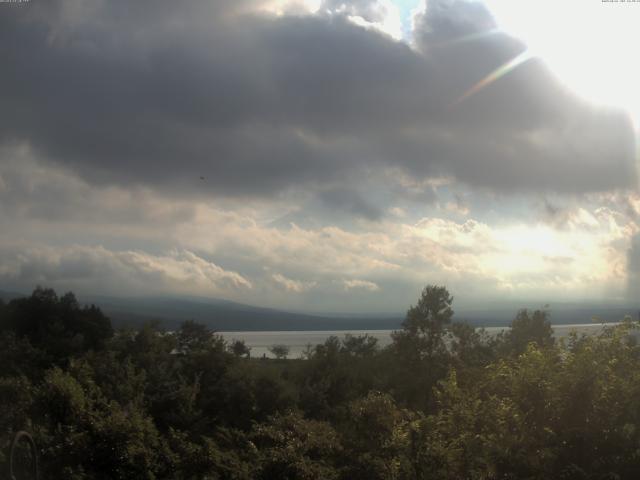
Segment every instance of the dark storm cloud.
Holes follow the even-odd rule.
[[[630,126],[620,114],[594,112],[561,89],[539,61],[532,61],[459,105],[453,103],[471,86],[524,49],[521,44],[498,33],[475,41],[448,42],[454,38],[486,29],[491,20],[478,5],[460,1],[430,2],[417,34],[420,47],[417,51],[378,32],[357,27],[338,14],[278,17],[246,12],[258,2],[70,1],[32,2],[19,8],[0,5],[0,57],[4,63],[0,82],[0,141],[5,144],[27,142],[39,156],[73,169],[89,181],[125,185],[140,184],[226,195],[270,195],[288,188],[324,189],[323,185],[356,177],[360,170],[391,166],[414,176],[449,175],[471,185],[501,190],[591,191],[630,186],[633,181],[631,156],[633,148]],[[365,213],[354,199],[345,203],[372,219],[378,212]],[[352,4],[360,12],[371,8],[372,1]]]

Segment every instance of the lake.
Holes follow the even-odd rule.
[[[238,340],[243,340],[247,346],[251,348],[251,356],[255,358],[265,356],[270,359],[274,356],[267,349],[276,343],[290,347],[289,358],[300,358],[309,344],[313,346],[324,343],[331,336],[343,338],[345,334],[349,333],[355,336],[359,336],[367,334],[378,339],[378,345],[383,348],[391,343],[391,330],[354,330],[352,331],[269,331],[219,332],[227,341]],[[557,338],[567,337],[573,330],[580,334],[596,334],[601,331],[603,327],[607,325],[612,326],[616,323],[598,324],[585,324],[553,325],[554,335]],[[496,335],[509,327],[485,327],[485,331],[491,335]]]

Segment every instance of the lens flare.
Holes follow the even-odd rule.
[[[528,50],[526,50],[517,56],[496,69],[469,89],[453,103],[454,106],[459,104],[468,98],[477,93],[502,77],[506,75],[522,64],[532,58],[532,53]]]

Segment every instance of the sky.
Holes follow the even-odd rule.
[[[182,0],[32,0],[0,5],[0,290],[29,291],[39,284],[77,293],[119,296],[184,295],[226,299],[254,305],[306,312],[384,313],[406,310],[426,284],[447,285],[457,305],[469,308],[512,302],[609,302],[635,304],[640,274],[640,195],[637,176],[638,74],[634,65],[640,2],[493,0]]]

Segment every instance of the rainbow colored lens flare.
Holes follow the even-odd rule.
[[[517,56],[499,67],[473,86],[457,99],[453,102],[452,107],[459,104],[468,98],[474,95],[491,84],[512,71],[533,57],[533,55],[529,50],[525,50]]]

